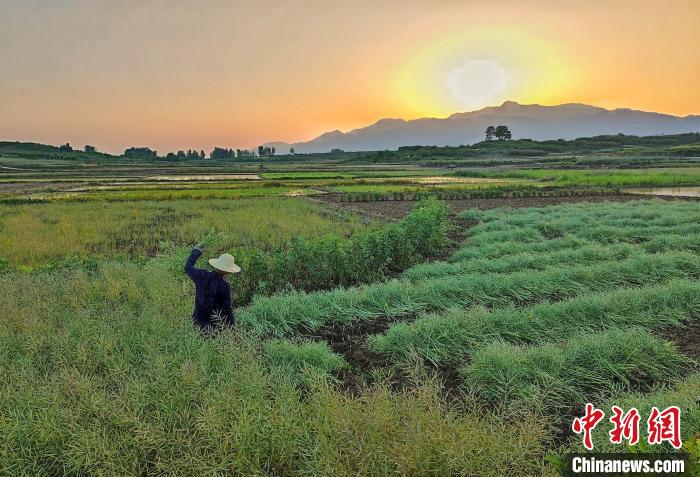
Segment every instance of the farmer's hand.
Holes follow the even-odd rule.
[[[202,251],[202,249],[203,245],[201,243],[197,243],[194,245],[194,249],[198,249],[198,250]]]

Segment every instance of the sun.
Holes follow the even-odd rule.
[[[454,105],[466,110],[471,110],[491,104],[502,99],[508,90],[510,78],[510,74],[508,68],[497,60],[486,58],[467,58],[448,68],[445,78],[445,86]]]
[[[414,50],[401,59],[390,81],[391,94],[401,103],[400,107],[410,116],[444,116],[456,112],[475,110],[486,106],[499,104],[506,100],[547,103],[563,97],[565,92],[575,87],[576,77],[572,59],[565,54],[557,43],[522,30],[505,27],[489,27],[450,34],[416,45]]]

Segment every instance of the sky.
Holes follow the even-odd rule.
[[[150,146],[161,154],[186,148],[210,150],[215,146],[244,148],[274,140],[291,142],[311,139],[326,131],[355,129],[385,118],[442,117],[512,100],[550,105],[574,102],[610,108],[623,107],[681,115],[700,114],[700,5],[699,0],[503,0],[292,0],[286,1],[180,0],[0,0],[0,140],[32,141],[51,144],[94,145],[101,151],[119,153],[129,146]]]

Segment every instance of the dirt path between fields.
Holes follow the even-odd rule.
[[[483,198],[448,200],[443,201],[457,214],[463,210],[472,208],[483,210],[506,207],[520,208],[533,207],[540,207],[565,203],[584,202],[622,202],[634,200],[648,200],[650,196],[643,196],[631,194],[621,194],[619,195],[596,196],[556,197],[506,198]],[[410,212],[418,201],[380,201],[358,202],[342,202],[342,194],[325,194],[311,197],[310,199],[331,207],[353,212],[365,218],[384,220],[394,220],[403,218]],[[686,198],[664,197],[657,197],[663,200],[689,200]]]

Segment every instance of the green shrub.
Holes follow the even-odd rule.
[[[295,238],[286,245],[266,253],[256,250],[241,250],[237,252],[244,273],[237,277],[233,287],[238,304],[246,304],[256,295],[265,295],[294,290],[312,291],[330,289],[337,286],[350,286],[383,280],[404,270],[417,262],[443,254],[445,249],[452,243],[449,238],[450,228],[447,205],[433,199],[428,199],[418,204],[408,216],[398,223],[359,232],[346,239],[331,235],[317,239]]]

